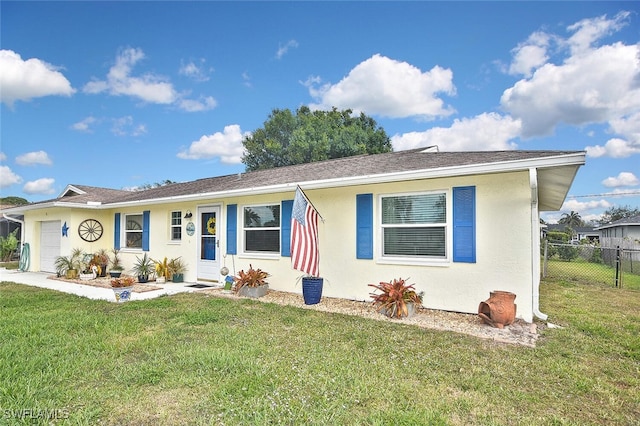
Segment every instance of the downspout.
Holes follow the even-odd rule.
[[[11,217],[6,215],[6,213],[3,213],[3,218],[16,223],[19,223],[21,228],[21,233],[20,231],[21,237],[21,246],[19,247],[24,247],[25,232],[24,231],[24,221],[14,218]]]
[[[531,226],[532,248],[532,311],[535,316],[543,321],[547,319],[549,315],[540,312],[539,307],[540,264],[540,223],[538,207],[538,193],[537,168],[529,168],[531,195]]]

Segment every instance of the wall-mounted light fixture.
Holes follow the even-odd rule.
[[[186,215],[185,213],[184,219],[191,219],[193,215],[192,214],[190,210],[187,210]]]

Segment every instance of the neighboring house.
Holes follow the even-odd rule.
[[[596,229],[600,234],[600,239],[602,247],[613,248],[620,246],[621,248],[632,249],[640,249],[640,215],[631,217],[623,218],[608,224],[602,225]]]
[[[290,267],[291,212],[295,190],[299,184],[325,221],[319,224],[320,275],[325,279],[323,296],[370,301],[368,284],[400,277],[408,279],[424,296],[424,307],[477,314],[478,305],[495,289],[515,292],[518,317],[528,321],[545,315],[538,311],[540,212],[559,210],[580,166],[585,163],[585,152],[559,151],[436,152],[418,149],[382,154],[358,156],[178,183],[136,192],[114,190],[70,184],[58,198],[11,209],[7,214],[24,215],[26,242],[31,244],[31,270],[54,272],[54,259],[79,247],[90,253],[102,248],[118,248],[127,269],[145,252],[155,259],[181,256],[189,266],[184,280],[203,283],[219,281],[221,266],[227,266],[232,274],[251,265],[269,272],[271,289],[301,293],[300,273]],[[82,239],[78,231],[98,222],[103,230],[100,238],[90,243]]]
[[[594,242],[598,242],[600,234],[594,227],[577,227],[571,230],[567,225],[563,224],[547,224],[543,226],[542,238],[545,238],[548,232],[563,232],[567,233],[571,235],[569,242],[577,244],[585,240],[587,240],[592,243]]]

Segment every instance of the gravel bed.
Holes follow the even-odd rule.
[[[374,320],[395,322],[407,324],[429,329],[457,332],[500,343],[521,345],[534,348],[538,337],[538,327],[536,323],[528,323],[518,319],[512,324],[501,329],[493,327],[485,323],[476,315],[421,308],[412,317],[399,320],[390,318],[376,311],[371,302],[356,301],[336,298],[322,297],[321,302],[314,305],[306,305],[301,294],[269,290],[266,296],[255,300],[267,303],[273,303],[326,312],[360,316]],[[242,297],[218,288],[201,290],[199,293],[219,297],[238,299]]]

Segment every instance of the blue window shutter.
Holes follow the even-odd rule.
[[[453,187],[453,261],[457,262],[476,263],[476,229],[475,192],[475,186],[470,186],[466,187]]]
[[[114,222],[114,249],[118,250],[121,248],[120,241],[121,217],[120,213],[115,213]]]
[[[359,259],[373,259],[373,194],[358,194],[356,198],[356,257]]]
[[[233,255],[237,254],[237,204],[227,204],[227,234],[226,236],[227,240],[226,244],[227,250],[227,254]]]
[[[291,257],[291,219],[293,204],[294,200],[284,200],[281,204],[281,256],[286,257]]]
[[[150,233],[150,211],[146,210],[147,211],[143,211],[143,215],[142,244],[142,251],[149,251]]]

